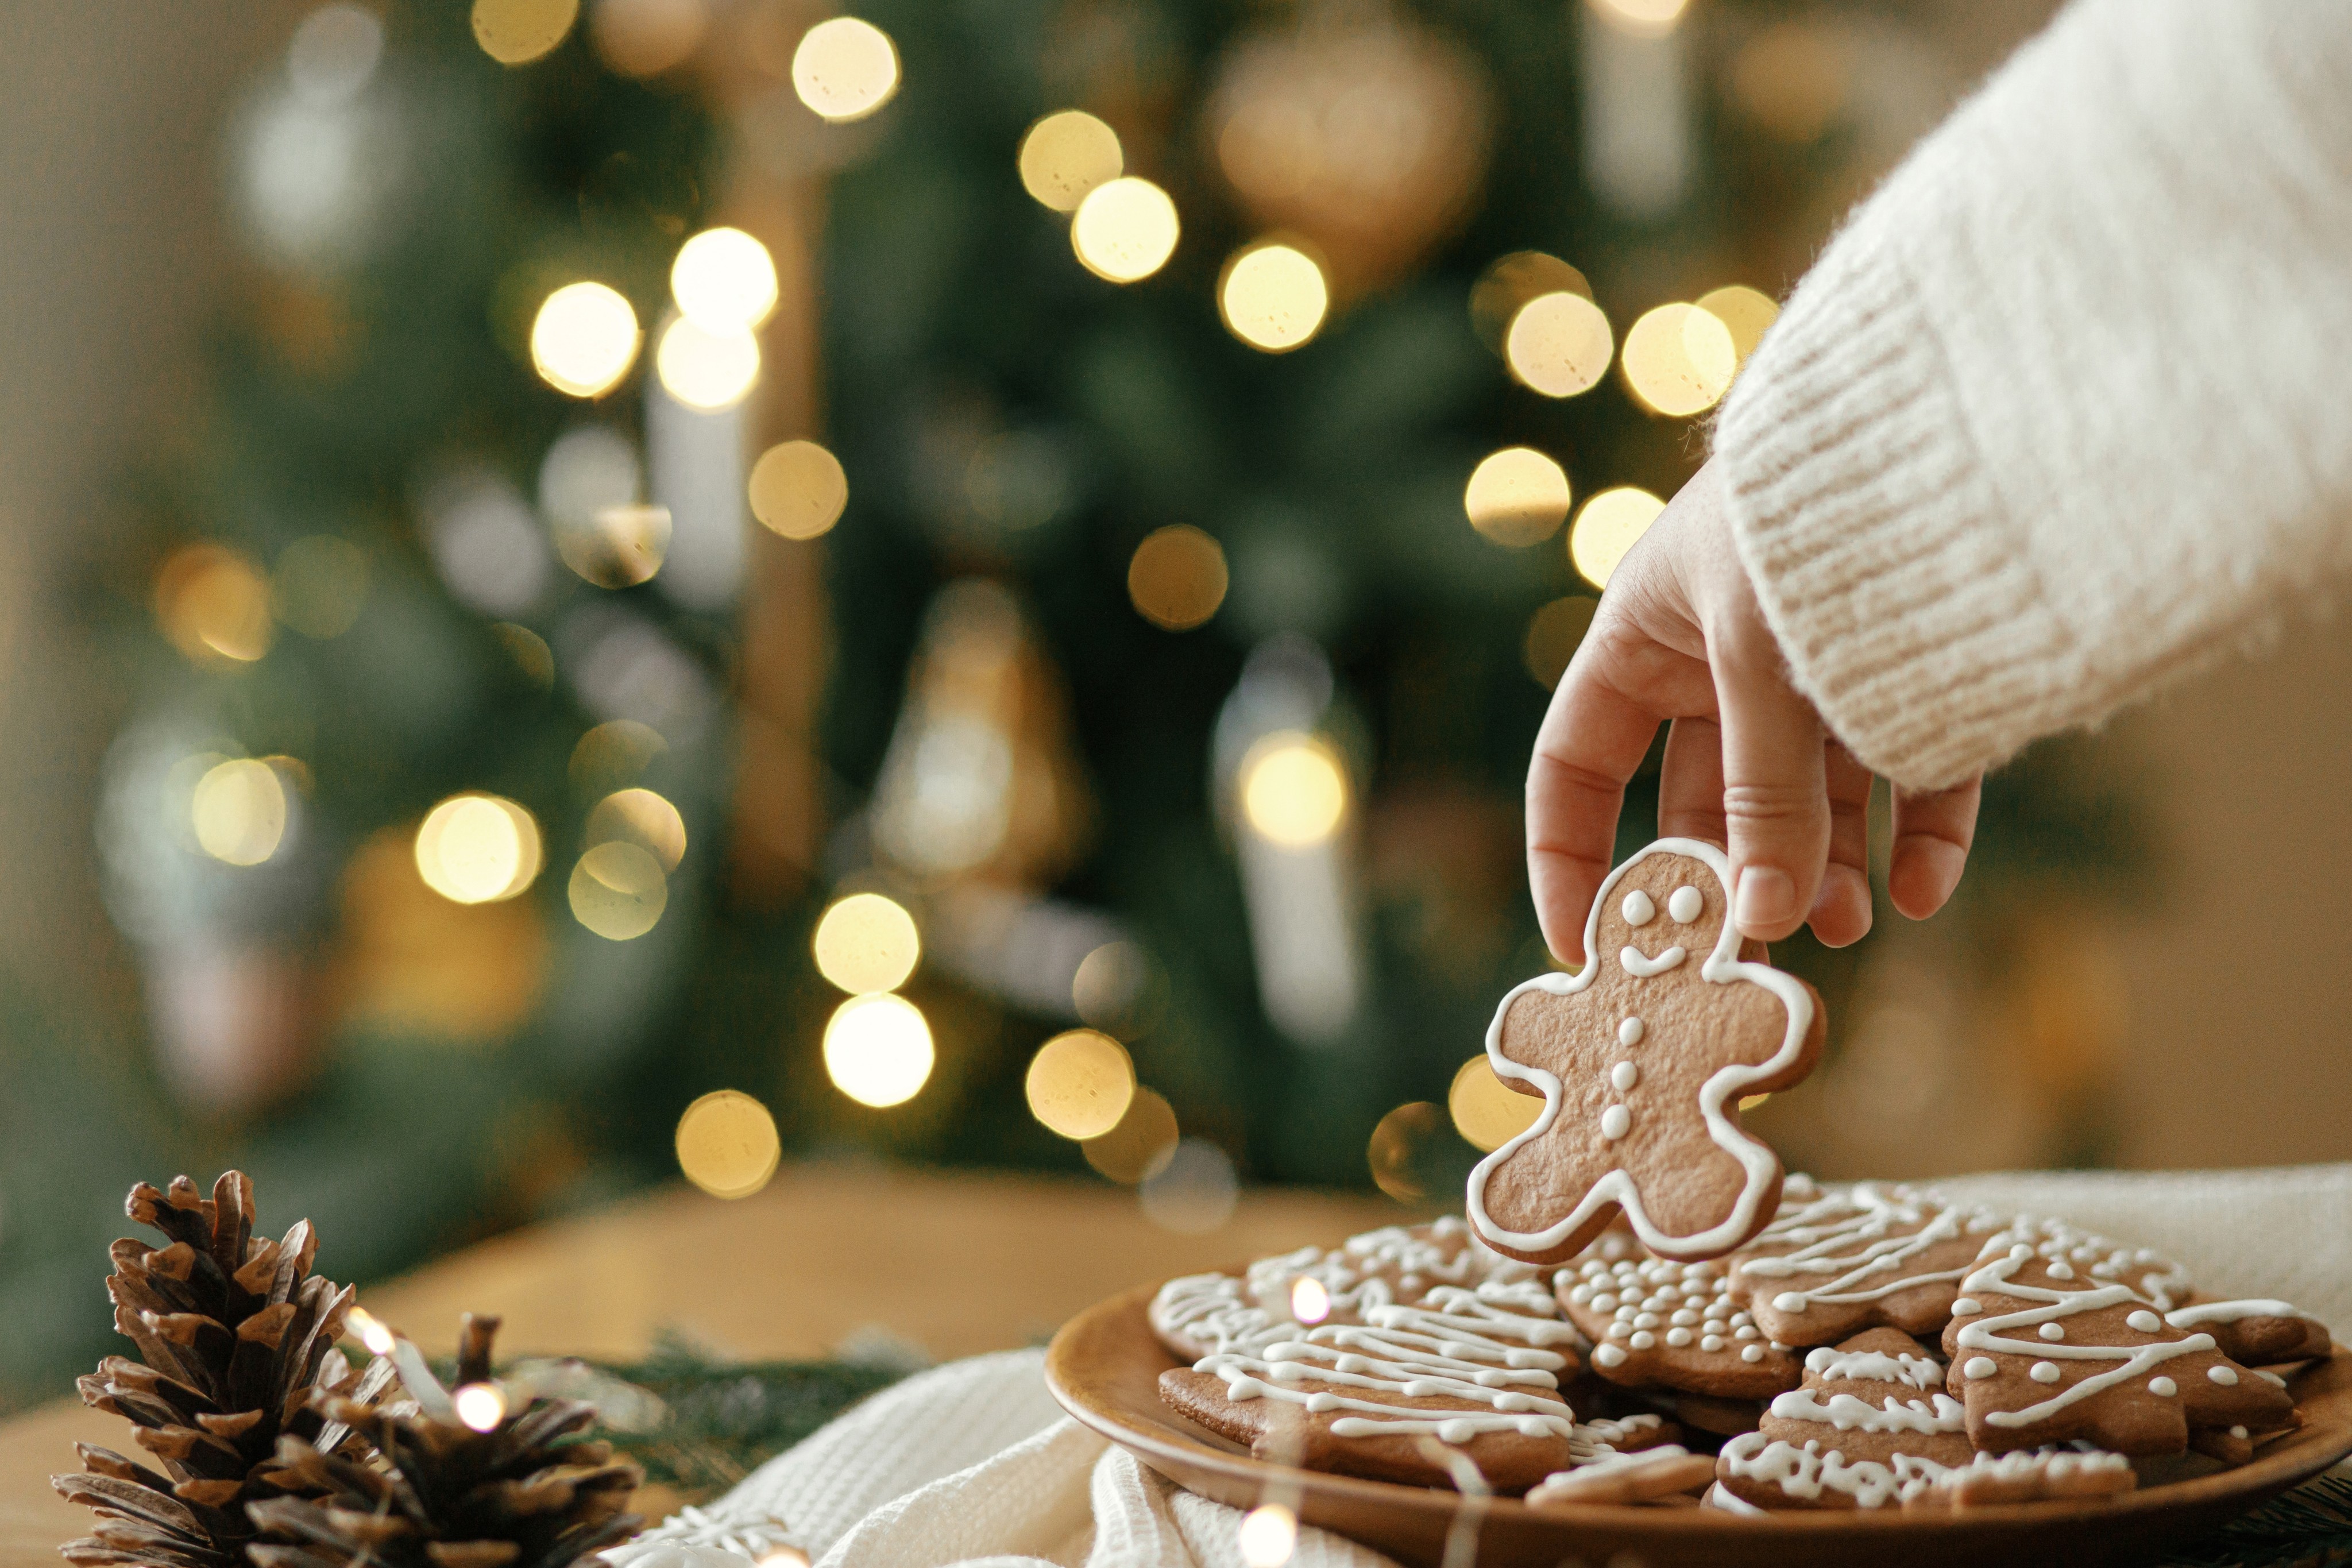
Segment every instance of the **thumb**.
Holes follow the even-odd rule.
[[[1776,642],[1752,605],[1720,629],[1710,628],[1710,655],[1720,714],[1724,772],[1724,805],[1733,875],[1732,910],[1743,936],[1769,942],[1791,935],[1810,912],[1823,876],[1832,823],[1826,791],[1824,732],[1816,711],[1782,675]]]

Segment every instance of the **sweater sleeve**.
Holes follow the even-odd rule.
[[[1800,688],[1867,766],[1911,787],[1939,787],[1996,763],[2039,736],[2091,722],[2268,630],[2296,605],[2325,603],[2352,574],[2352,16],[2329,0],[2079,0],[1935,132],[1853,216],[1800,286],[1726,403],[1714,442],[1738,546]]]

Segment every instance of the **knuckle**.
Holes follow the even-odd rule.
[[[1813,826],[1827,822],[1828,804],[1819,790],[1793,784],[1727,784],[1724,793],[1724,813],[1729,822],[1752,827]]]

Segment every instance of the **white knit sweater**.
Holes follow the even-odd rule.
[[[2271,628],[2294,607],[2326,602],[2352,573],[2352,11],[2343,0],[2079,0],[1923,143],[1847,224],[1799,288],[1726,404],[1715,437],[1739,547],[1800,687],[1866,764],[1906,785],[1939,786],[1997,763],[2038,736],[2090,722]]]

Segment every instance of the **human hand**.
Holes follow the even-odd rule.
[[[1733,870],[1733,919],[1745,937],[1773,942],[1808,923],[1832,948],[1858,941],[1871,927],[1866,810],[1873,776],[1826,729],[1812,704],[1790,684],[1782,658],[1735,546],[1718,481],[1710,463],[1692,478],[1616,568],[1579,650],[1561,680],[1538,732],[1527,786],[1529,874],[1542,933],[1554,954],[1581,963],[1584,921],[1600,884],[1611,870],[1623,791],[1663,721],[1670,722],[1657,806],[1659,836],[1699,838],[1727,846]],[[1940,792],[1894,791],[1890,894],[1897,910],[1922,920],[1945,904],[1963,872],[1979,805],[1980,777]]]

